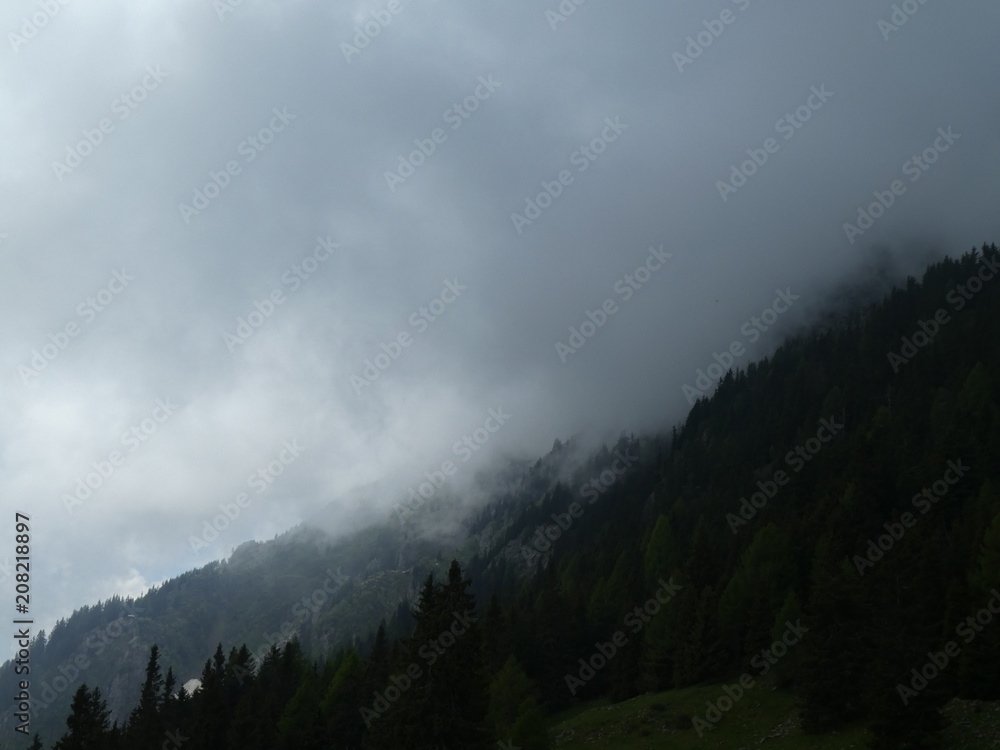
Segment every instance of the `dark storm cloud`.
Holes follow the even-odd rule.
[[[999,11],[991,2],[761,3],[545,3],[369,2],[352,5],[248,0],[242,3],[176,3],[162,9],[118,3],[19,3],[0,14],[7,45],[0,74],[4,132],[0,250],[4,259],[4,504],[38,516],[37,551],[48,619],[115,591],[131,592],[229,551],[247,538],[266,538],[321,510],[331,531],[352,529],[446,460],[456,461],[455,486],[472,481],[475,466],[510,453],[540,454],[556,439],[586,429],[600,436],[669,426],[686,413],[685,386],[734,342],[745,345],[737,366],[767,355],[785,334],[819,317],[841,281],[864,282],[885,252],[901,275],[940,255],[996,238],[997,99],[990,51]],[[63,498],[115,452],[124,460],[72,514]],[[512,415],[465,463],[455,446],[484,426],[491,408]],[[234,516],[205,549],[193,544],[227,507]],[[142,430],[160,398],[177,409],[148,435]],[[783,312],[767,314],[780,292],[798,297]],[[286,466],[278,456],[293,439],[304,449]],[[117,293],[108,287],[116,271],[134,278]],[[249,481],[262,470],[271,480],[259,494]],[[858,234],[859,211],[880,214]],[[122,438],[137,427],[145,438],[133,447]],[[376,500],[359,489],[380,481]],[[777,321],[763,332],[753,318]]]

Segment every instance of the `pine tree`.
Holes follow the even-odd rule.
[[[131,714],[125,734],[128,740],[129,745],[137,750],[151,750],[161,745],[164,728],[161,715],[162,696],[164,683],[159,664],[159,647],[154,644],[151,649],[138,704]]]
[[[796,625],[801,621],[803,615],[801,605],[795,593],[790,590],[783,605],[776,615],[771,633],[771,643],[776,642],[782,638],[787,630],[789,623]],[[793,683],[799,659],[799,650],[796,645],[790,651],[779,659],[769,670],[779,688],[788,688]]]
[[[173,717],[172,721],[179,726],[190,726],[192,711],[192,703],[191,696],[182,684],[177,693],[174,703]]]
[[[724,644],[733,656],[754,653],[769,645],[774,618],[788,594],[794,569],[794,562],[787,534],[773,522],[769,522],[758,530],[740,559],[739,565],[731,577],[720,598],[719,607],[720,629]]]
[[[512,644],[503,606],[501,604],[499,595],[494,592],[483,618],[482,626],[484,645],[484,658],[487,669],[492,673],[498,672],[512,649]]]
[[[352,749],[360,747],[364,729],[358,709],[358,700],[368,701],[370,693],[358,688],[363,684],[365,669],[356,651],[351,649],[343,657],[334,674],[321,703],[321,708],[326,726],[326,736],[330,745],[337,748]]]
[[[1000,700],[1000,627],[991,626],[976,635],[975,639],[963,649],[961,677],[962,696],[982,700]],[[970,605],[969,609],[981,608],[988,602],[994,601],[1000,590],[1000,514],[998,512],[985,532],[978,556],[977,564],[970,578],[972,583],[970,594],[975,606]],[[985,484],[980,494],[995,502],[992,492]]]
[[[668,572],[674,568],[676,560],[677,539],[668,517],[662,513],[658,518],[650,534],[644,553],[644,563],[645,581],[648,588],[661,577],[665,577]]]
[[[658,691],[665,690],[672,686],[674,667],[674,652],[670,639],[671,630],[673,623],[670,616],[671,609],[652,618],[641,634],[642,659],[640,663],[641,670],[638,679],[638,688],[642,691]],[[671,602],[668,607],[672,608],[677,605]]]
[[[160,701],[161,711],[161,719],[164,726],[172,726],[176,724],[177,720],[177,708],[176,679],[172,667],[168,667],[166,675],[163,682],[163,693]]]
[[[253,656],[244,642],[238,650],[232,647],[229,653],[224,671],[223,680],[227,709],[231,714],[235,709],[242,695],[247,691],[255,676]]]
[[[261,715],[262,691],[258,684],[252,684],[236,706],[227,734],[228,747],[246,750],[270,750],[270,744],[264,744],[261,734]]]
[[[574,664],[585,643],[589,643],[583,630],[588,624],[585,614],[580,611],[582,603],[574,609],[574,603],[562,591],[555,563],[549,563],[538,586],[540,590],[534,600],[530,611],[522,611],[518,620],[513,622],[515,644],[522,644],[515,652],[530,671],[530,675],[541,688],[543,704],[550,710],[568,707],[574,698],[566,688],[564,677],[568,666]],[[567,618],[567,612],[573,613]]]
[[[500,742],[530,750],[547,750],[550,746],[550,740],[538,697],[538,691],[514,656],[510,656],[490,685],[490,700],[488,718],[494,735]]]
[[[315,676],[307,673],[295,694],[287,704],[278,722],[278,738],[276,746],[279,750],[324,750],[329,746],[324,737],[324,730],[320,705],[320,695]]]
[[[72,701],[70,714],[66,720],[68,731],[54,746],[54,750],[111,750],[109,717],[110,713],[99,689],[95,687],[91,692],[85,682],[75,692]]]
[[[864,714],[865,708],[860,698],[858,687],[862,683],[868,650],[862,634],[864,617],[868,608],[859,583],[857,570],[844,558],[841,565],[829,533],[818,543],[811,572],[812,588],[804,622],[809,632],[796,647],[798,661],[795,679],[800,691],[802,727],[807,732],[820,733],[840,727]]]
[[[228,730],[229,718],[227,714],[227,704],[224,681],[224,671],[225,659],[220,642],[213,658],[205,662],[201,677],[201,684],[194,697],[193,737],[197,750],[211,750],[224,747]]]
[[[473,595],[467,591],[472,581],[464,579],[458,561],[453,561],[449,570],[447,583],[437,586],[430,575],[426,581],[414,614],[418,626],[407,644],[408,655],[419,668],[421,674],[405,683],[383,686],[385,693],[396,691],[400,697],[373,723],[373,730],[366,738],[366,746],[422,750],[441,747],[484,749],[492,744],[486,728],[486,715],[488,708],[488,687],[483,667],[482,648]]]
[[[371,652],[364,671],[361,693],[366,699],[375,691],[382,689],[389,676],[390,665],[389,661],[390,655],[385,620],[383,619],[378,627]]]
[[[878,750],[934,746],[945,723],[940,709],[955,691],[956,669],[943,669],[919,691],[906,692],[907,686],[912,687],[909,670],[923,666],[929,653],[941,650],[943,629],[940,617],[940,604],[946,593],[937,555],[927,555],[926,550],[944,548],[943,535],[926,525],[911,530],[879,563],[879,567],[865,576],[872,601],[880,603],[869,611],[861,632],[869,646],[864,678],[859,686],[870,716],[873,739],[872,747]]]

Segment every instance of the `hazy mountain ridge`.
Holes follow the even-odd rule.
[[[303,645],[324,650],[345,641],[368,653],[368,635],[382,612],[391,640],[409,633],[408,601],[429,571],[442,576],[449,547],[422,539],[421,530],[455,527],[456,554],[470,578],[489,635],[486,661],[493,671],[507,654],[515,654],[551,711],[597,696],[619,701],[639,692],[727,679],[787,621],[801,619],[822,638],[807,641],[772,675],[783,685],[794,685],[805,706],[804,721],[815,731],[876,713],[880,732],[932,731],[941,699],[951,693],[987,699],[1000,692],[987,667],[1000,656],[997,633],[981,637],[950,676],[907,712],[894,699],[892,683],[941,639],[957,617],[1000,581],[991,562],[1000,554],[1000,511],[995,458],[1000,449],[995,388],[1000,370],[1000,285],[961,292],[970,277],[1000,257],[995,246],[943,261],[865,309],[856,310],[834,326],[792,338],[770,357],[724,376],[713,396],[699,400],[671,438],[625,436],[579,460],[561,444],[521,474],[485,484],[496,494],[482,508],[442,525],[436,515],[473,507],[446,491],[403,517],[332,542],[320,532],[299,528],[267,543],[243,544],[230,559],[179,576],[138,601],[133,623],[121,599],[73,614],[79,627],[121,620],[122,634],[107,650],[116,660],[103,674],[95,662],[85,679],[122,693],[134,674],[141,644],[159,643],[164,665],[201,664],[220,640],[225,647],[262,638],[292,618]],[[621,615],[667,577],[678,582],[682,594],[636,640],[635,647],[587,684],[580,696],[566,691],[564,672],[620,624]],[[947,461],[958,458],[975,468],[939,505],[934,522],[917,525],[872,572],[860,576],[851,561],[907,507],[913,491],[935,480]],[[747,508],[744,501],[784,469],[793,481]],[[294,608],[326,582],[329,600],[299,619]],[[837,640],[866,633],[866,651],[845,655]],[[825,419],[836,436],[807,450]],[[51,653],[64,655],[70,640],[56,628]],[[928,322],[947,306],[953,316],[934,331]],[[920,632],[901,638],[913,622],[923,623]],[[900,601],[899,611],[878,606],[885,600]],[[182,651],[208,642],[198,656]],[[170,642],[180,633],[188,634],[186,644]],[[357,695],[353,715],[369,696]],[[943,570],[956,572],[946,587]]]
[[[463,561],[489,553],[499,539],[558,481],[569,479],[586,458],[573,440],[555,444],[551,452],[533,463],[511,457],[494,470],[477,472],[474,493],[485,506],[480,511],[445,486],[429,501],[403,514],[404,498],[387,521],[334,540],[313,526],[299,526],[269,541],[249,541],[237,546],[226,560],[213,562],[164,582],[137,599],[113,599],[72,613],[32,646],[32,695],[51,702],[33,720],[33,726],[49,737],[60,733],[73,691],[83,681],[102,688],[114,719],[123,720],[134,706],[150,646],[158,643],[165,661],[173,665],[180,684],[199,675],[207,655],[219,644],[244,643],[259,658],[273,645],[281,646],[296,636],[307,650],[319,656],[341,645],[364,645],[381,620],[405,613],[427,571],[440,571],[444,555],[453,554]],[[0,680],[14,681],[13,661],[0,665]],[[13,710],[7,709],[0,719],[2,731],[13,731]],[[74,658],[86,657],[87,667],[74,673]],[[78,676],[65,684],[52,681],[69,674]],[[100,635],[110,628],[115,637]]]

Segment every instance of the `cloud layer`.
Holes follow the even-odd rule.
[[[682,418],[689,403],[682,388],[738,341],[737,366],[764,356],[786,335],[834,304],[840,283],[864,281],[879,259],[891,258],[897,274],[917,272],[926,260],[998,238],[996,169],[1000,148],[992,34],[1000,18],[995,2],[846,2],[773,5],[751,0],[674,4],[596,0],[479,5],[436,0],[328,4],[304,0],[141,3],[17,2],[2,10],[0,256],[4,261],[0,484],[5,512],[31,514],[35,615],[44,623],[114,592],[128,594],[217,557],[249,538],[269,538],[352,491],[379,480],[387,490],[374,500],[346,499],[323,513],[330,530],[351,530],[447,459],[469,477],[475,465],[509,454],[539,454],[560,437],[583,431],[601,436],[665,427]],[[228,511],[228,527],[209,542],[204,525]],[[487,430],[490,409],[510,413],[500,430]]]

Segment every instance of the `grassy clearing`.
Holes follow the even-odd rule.
[[[723,693],[720,685],[710,685],[641,696],[618,704],[594,703],[559,714],[550,727],[557,750],[591,750],[595,748],[614,750],[739,750],[763,746],[776,750],[862,750],[868,747],[870,734],[862,727],[855,727],[833,734],[818,736],[804,734],[798,726],[796,699],[792,694],[762,684],[752,688],[716,726],[702,736],[683,717],[705,716],[707,701],[715,702]],[[951,723],[945,733],[946,747],[968,750],[1000,750],[1000,704],[954,700],[946,707],[945,714]]]

